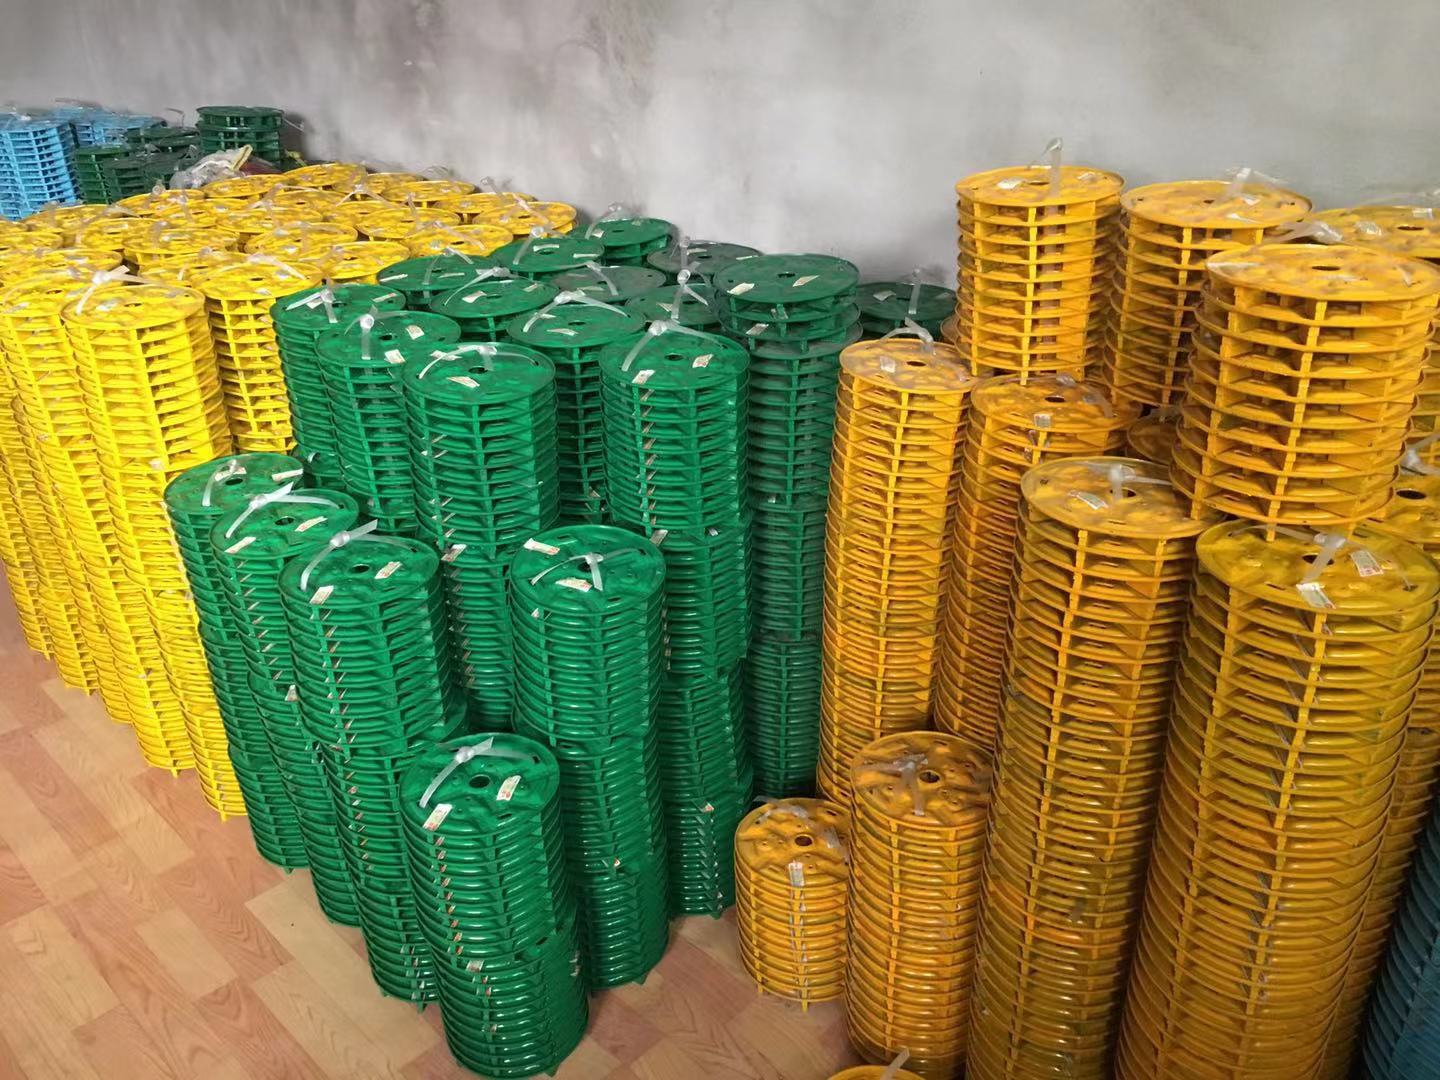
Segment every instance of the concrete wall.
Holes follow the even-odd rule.
[[[1069,158],[1119,171],[1132,182],[1206,175],[1247,164],[1284,179],[1323,205],[1341,205],[1385,192],[1440,188],[1440,147],[1435,138],[1440,72],[1432,47],[1440,37],[1440,4],[1430,0],[915,0],[591,0],[0,0],[0,98],[35,106],[63,96],[149,111],[211,103],[275,103],[303,118],[310,155],[450,168],[463,177],[494,176],[595,213],[620,200],[678,222],[693,237],[747,242],[767,250],[840,252],[876,276],[923,263],[949,278],[954,246],[953,182],[970,171],[1035,159],[1051,136],[1063,136]]]

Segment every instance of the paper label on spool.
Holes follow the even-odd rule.
[[[417,340],[424,336],[424,332],[422,328],[414,324],[410,324],[405,327],[407,333],[411,340]]]
[[[1369,577],[1383,573],[1383,567],[1369,550],[1362,548],[1358,548],[1351,553],[1351,559],[1360,577]]]
[[[695,358],[692,362],[692,368],[706,368],[713,357],[713,354],[705,354]]]
[[[311,597],[310,602],[313,605],[321,605],[326,601],[333,591],[334,587],[328,584],[319,587]]]
[[[470,388],[477,388],[479,384],[475,379],[467,375],[451,376],[448,381]]]
[[[876,292],[872,294],[873,299],[882,302],[892,298],[897,295],[893,290],[885,289]]]
[[[749,282],[741,282],[732,287],[728,290],[728,294],[734,296],[742,295],[752,290],[756,284]]]
[[[645,369],[636,373],[632,380],[632,384],[637,385],[642,385],[648,381],[655,373],[654,369]]]
[[[1307,604],[1318,610],[1326,610],[1333,609],[1334,605],[1318,581],[1300,582],[1295,588]]]
[[[297,533],[302,533],[307,531],[316,525],[322,523],[326,520],[324,516],[316,516],[297,525],[294,531]]]
[[[797,861],[793,861],[788,864],[787,869],[792,887],[799,888],[803,888],[805,884],[803,863]]]
[[[1089,492],[1077,491],[1068,492],[1071,497],[1081,501],[1093,509],[1099,511],[1107,508],[1107,504],[1105,500],[1099,496]]]
[[[298,699],[298,686],[292,683],[287,689],[284,700],[288,703],[295,703]]]
[[[801,287],[817,279],[818,275],[802,275],[794,280],[791,287]]]
[[[558,579],[557,584],[564,587],[584,592],[590,591],[593,587],[591,582],[583,579],[572,577]]]
[[[511,800],[522,779],[520,775],[516,774],[509,777],[504,781],[497,792],[496,799],[497,802],[507,802]]]
[[[383,580],[393,575],[394,572],[400,568],[402,564],[397,561],[390,561],[380,568],[375,575],[375,580]]]
[[[226,554],[233,554],[237,553],[255,541],[255,536],[251,535],[241,538],[229,547],[225,549]]]
[[[1034,414],[1032,422],[1034,428],[1043,430],[1051,428],[1052,424],[1052,416],[1047,412],[1043,412]]]
[[[271,479],[276,482],[281,482],[303,476],[305,470],[301,469],[293,469],[272,474]]]
[[[428,831],[434,831],[443,823],[453,809],[453,805],[449,803],[439,803],[434,808],[423,824],[423,828]]]
[[[653,545],[657,547],[661,546],[668,535],[668,529],[661,528],[656,530],[650,535],[650,540]]]
[[[392,364],[401,364],[405,362],[405,356],[397,349],[390,349],[383,354],[386,361]]]
[[[561,552],[559,548],[542,542],[535,538],[530,538],[522,546],[528,550],[535,551],[550,556],[558,555]]]
[[[465,551],[467,545],[463,544],[456,544],[449,547],[441,557],[443,562],[452,563],[461,554]]]

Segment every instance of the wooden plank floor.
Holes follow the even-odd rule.
[[[0,1077],[36,1080],[287,1080],[381,1078],[420,1080],[473,1077],[452,1062],[441,1035],[438,1006],[422,1011],[380,995],[369,977],[359,931],[329,924],[316,907],[307,871],[285,874],[259,859],[243,820],[218,821],[189,777],[176,778],[144,766],[128,729],[109,720],[97,699],[63,686],[51,665],[25,648],[7,592],[0,583]],[[855,1060],[846,1043],[842,1013],[836,1004],[809,1010],[758,994],[737,963],[733,918],[677,921],[669,953],[647,981],[593,997],[590,1034],[556,1075],[563,1080],[820,1080]]]

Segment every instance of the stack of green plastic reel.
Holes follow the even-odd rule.
[[[405,306],[413,310],[427,310],[435,299],[464,286],[486,279],[486,272],[500,270],[508,274],[496,261],[487,257],[472,256],[459,253],[445,253],[404,259],[377,273],[375,281],[377,285],[399,291],[405,297]]]
[[[749,259],[761,254],[758,249],[737,244],[703,240],[691,241],[682,237],[664,248],[645,257],[646,266],[662,271],[670,282],[676,281],[681,271],[688,268],[696,282],[709,282],[716,273],[736,262]]]
[[[671,901],[675,913],[719,915],[733,900],[732,835],[750,800],[752,778],[745,747],[740,668],[750,637],[751,514],[748,506],[746,432],[748,358],[744,350],[725,338],[661,322],[644,335],[608,347],[603,353],[606,464],[611,510],[616,522],[645,534],[664,556],[666,567],[667,666],[659,712],[662,782],[667,823]]]
[[[916,281],[873,282],[859,285],[857,299],[861,314],[861,323],[867,337],[879,337],[904,327],[908,321],[922,327],[937,341],[941,336],[941,324],[954,313],[956,300],[954,290]]]
[[[257,496],[215,523],[210,535],[213,558],[230,612],[229,630],[242,655],[246,672],[245,695],[228,724],[233,755],[239,750],[252,786],[257,786],[277,835],[271,841],[309,865],[321,908],[332,920],[354,926],[358,920],[353,889],[340,855],[336,818],[319,765],[317,743],[298,723],[291,700],[295,676],[279,588],[279,576],[288,559],[312,557],[335,531],[352,527],[360,516],[355,501],[343,493],[321,489],[281,490]]]
[[[431,949],[447,1043],[458,1062],[475,1073],[498,1080],[551,1073],[582,1039],[588,1017],[587,990],[578,943],[576,902],[565,855],[558,763],[547,747],[522,736],[502,733],[472,735],[437,745],[420,754],[401,780],[401,797],[407,849],[420,929]]]
[[[515,657],[516,731],[552,748],[559,762],[567,857],[579,901],[582,948],[591,985],[602,988],[640,979],[660,960],[669,935],[665,840],[656,721],[664,664],[664,562],[658,551],[642,537],[615,527],[578,525],[553,529],[534,536],[515,554],[510,573]]]
[[[285,857],[284,850],[271,842],[277,828],[266,816],[268,806],[260,799],[254,767],[241,753],[238,767],[229,748],[239,721],[253,715],[248,686],[248,668],[233,628],[232,615],[209,536],[216,522],[254,497],[304,484],[304,470],[296,459],[278,453],[249,453],[218,458],[180,473],[166,488],[164,499],[197,613],[199,634],[224,731],[215,734],[212,754],[230,761],[243,804],[249,791],[257,792],[257,805],[252,812],[246,803],[246,811],[254,823],[258,815],[257,847],[263,844],[267,856]],[[197,769],[205,767],[197,749]]]
[[[351,319],[317,338],[316,349],[329,399],[344,487],[357,497],[363,510],[386,532],[412,534],[416,526],[415,494],[410,465],[409,434],[400,386],[402,370],[411,363],[429,363],[460,339],[460,327],[450,319],[428,312],[375,310]]]
[[[400,778],[417,756],[436,743],[464,733],[464,701],[454,684],[436,552],[419,541],[376,534],[363,528],[331,535],[315,555],[293,559],[280,574],[279,588],[290,638],[301,720],[321,748],[337,815],[342,851],[352,879],[371,972],[384,993],[421,1004],[437,994],[433,958],[420,928],[418,907],[408,870]]]
[[[117,180],[109,166],[111,161],[129,156],[132,152],[128,147],[113,145],[78,146],[74,153],[74,168],[79,197],[86,203],[98,204],[114,202],[124,195]]]
[[[664,284],[664,276],[661,272],[639,266],[592,264],[555,275],[549,282],[562,291],[575,291],[607,303],[621,305]]]
[[[476,280],[460,285],[431,299],[429,310],[453,319],[461,326],[464,337],[475,340],[493,340],[503,335],[506,327],[515,317],[536,311],[551,303],[560,291],[551,284],[511,275],[502,268],[492,274],[475,274]]]
[[[316,344],[323,334],[342,328],[374,308],[384,312],[404,309],[404,295],[390,288],[363,284],[313,287],[277,300],[271,310],[289,402],[297,452],[318,483],[338,487],[343,481],[335,424]]]
[[[516,275],[539,280],[549,280],[559,274],[583,268],[587,263],[601,262],[604,258],[604,244],[599,240],[570,236],[533,236],[510,242],[491,253],[490,257]]]
[[[199,135],[200,149],[206,155],[247,145],[252,146],[254,156],[278,165],[282,161],[281,132],[285,116],[281,109],[267,107],[238,106],[202,106],[197,109],[196,129]]]
[[[601,413],[601,373],[597,357],[605,346],[634,336],[645,328],[640,318],[622,309],[573,292],[560,293],[549,305],[511,320],[505,329],[509,339],[540,351],[554,363],[556,374],[561,522],[599,523],[607,519],[604,449]]]
[[[647,257],[663,251],[670,246],[677,231],[673,223],[654,217],[606,217],[594,222],[585,229],[584,237],[601,240],[605,249],[603,263],[636,267],[643,266]]]
[[[152,150],[177,152],[191,150],[199,151],[200,137],[198,128],[187,126],[172,126],[164,124],[159,124],[130,130],[126,134],[126,142],[131,146]]]
[[[714,302],[713,288],[705,284],[691,284],[687,277],[686,281],[659,287],[627,301],[624,305],[625,309],[639,316],[647,322],[670,321],[681,325],[714,333],[720,330],[719,312]]]
[[[419,534],[439,549],[457,669],[476,723],[494,729],[509,727],[513,707],[513,663],[507,585],[509,563],[516,549],[533,535],[556,524],[560,515],[554,367],[540,352],[509,343],[459,343],[442,359],[407,365],[402,380],[409,426]]]
[[[743,341],[750,352],[749,486],[754,515],[755,582],[754,633],[747,668],[747,711],[757,791],[771,797],[811,793],[818,745],[821,615],[825,553],[825,520],[840,352],[862,335],[857,297],[858,271],[847,261],[820,255],[765,255],[729,264],[712,279],[724,329]]]

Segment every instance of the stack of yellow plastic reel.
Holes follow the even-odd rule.
[[[1328,1080],[1343,1080],[1352,1073],[1371,991],[1383,959],[1392,924],[1404,893],[1411,861],[1440,782],[1440,650],[1432,649],[1409,717],[1375,875],[1347,972],[1320,1075]],[[1375,530],[1418,546],[1433,557],[1440,556],[1440,476],[1402,475],[1384,521],[1371,523]]]
[[[1079,166],[1031,166],[993,170],[973,175],[957,184],[960,246],[956,313],[946,335],[959,347],[975,374],[1064,372],[1080,377],[1089,361],[1097,357],[1103,338],[1104,308],[1113,254],[1114,229],[1123,179],[1116,174]]]
[[[369,208],[353,216],[353,223],[362,237],[372,240],[391,240],[404,242],[414,233],[436,228],[457,226],[461,223],[458,214],[436,209],[382,204],[371,204]]]
[[[130,722],[131,712],[120,664],[131,657],[126,645],[131,633],[119,603],[126,583],[81,385],[81,378],[60,313],[89,288],[88,284],[52,270],[7,287],[0,295],[0,341],[46,481],[54,496],[49,544],[72,555],[79,569],[72,584],[99,690],[109,715],[118,722]],[[25,489],[25,501],[35,504],[38,485],[32,480]],[[140,631],[149,634],[149,624],[142,607]],[[31,459],[6,454],[13,464]],[[21,608],[22,628],[27,622],[25,608]]]
[[[880,739],[859,753],[850,776],[854,793],[849,901],[849,953],[845,992],[849,1039],[862,1058],[872,1062],[890,1061],[902,1048],[910,1050],[909,1066],[931,1080],[958,1076],[965,1059],[982,863],[991,778],[990,756],[952,736],[931,732],[910,732]]]
[[[375,284],[377,276],[381,271],[410,256],[409,248],[397,241],[373,240],[336,244],[327,252],[313,260],[322,268],[326,280],[333,284],[356,283]]]
[[[1270,528],[1253,522],[1230,522],[1210,528],[1197,540],[1197,570],[1174,697],[1166,765],[1141,925],[1133,962],[1117,1057],[1118,1077],[1314,1076],[1320,1064],[1376,869],[1408,717],[1430,646],[1440,574],[1427,554],[1411,545],[1361,527],[1351,537]]]
[[[1415,206],[1365,206],[1325,211],[1314,215],[1311,220],[1329,227],[1340,241],[1356,246],[1381,248],[1396,254],[1422,259],[1433,265],[1440,265],[1440,219],[1435,208]],[[1436,325],[1407,441],[1415,448],[1421,462],[1430,465],[1440,464],[1440,399],[1440,325]]]
[[[66,248],[54,249],[49,248],[40,250],[13,249],[0,253],[0,287],[20,283],[34,276],[53,271],[61,271],[73,278],[88,279],[95,273],[116,268],[122,263],[119,251]]]
[[[297,187],[348,190],[365,179],[367,172],[363,165],[343,162],[323,162],[304,166],[287,171],[278,178],[283,184]]]
[[[1178,412],[1174,410],[1165,410],[1152,413],[1132,421],[1125,433],[1125,448],[1128,455],[1169,467],[1173,454],[1173,447],[1179,420]]]
[[[24,226],[36,234],[44,235],[59,234],[60,240],[53,244],[58,247],[73,245],[83,227],[96,220],[110,216],[118,216],[124,212],[113,210],[108,204],[81,204],[77,205],[49,207],[25,219]],[[0,250],[7,246],[7,231],[0,228]],[[16,233],[25,231],[17,228]]]
[[[284,259],[316,263],[323,261],[337,245],[356,241],[358,234],[351,225],[330,221],[317,222],[308,221],[299,224],[280,226],[251,240],[246,247],[247,252],[265,254]]]
[[[484,215],[499,208],[513,206],[520,202],[534,203],[540,201],[534,196],[526,193],[477,191],[464,195],[444,197],[435,201],[432,205],[436,208],[446,210],[458,214],[464,223],[479,223]]]
[[[273,205],[253,204],[240,209],[225,211],[220,219],[222,223],[219,227],[226,232],[234,235],[236,248],[243,250],[254,240],[278,228],[299,225],[316,219],[308,209],[286,208]]]
[[[820,748],[817,781],[825,796],[843,805],[849,802],[849,767],[856,753],[880,736],[928,726],[932,670],[944,572],[944,550],[957,447],[963,436],[967,399],[974,383],[955,349],[943,344],[902,337],[854,344],[842,352],[826,534],[826,570],[823,617]]]
[[[468,182],[445,178],[416,178],[390,183],[384,188],[384,198],[405,206],[428,209],[443,200],[461,197],[475,192],[475,185]]]
[[[450,251],[472,256],[483,256],[488,255],[513,239],[508,231],[497,226],[480,223],[462,224],[437,226],[415,229],[402,238],[413,256],[432,255]]]
[[[761,990],[807,1004],[839,998],[843,991],[846,951],[845,901],[848,873],[848,814],[840,805],[816,799],[792,798],[767,803],[751,812],[738,826],[735,839],[736,911],[741,962]]]
[[[475,220],[506,229],[517,239],[533,235],[536,228],[547,234],[567,234],[573,230],[577,214],[575,207],[565,203],[546,201],[536,202],[512,197],[507,201],[501,201],[493,209],[479,213]]]
[[[1389,503],[1440,294],[1440,271],[1422,262],[1371,249],[1274,243],[1232,251],[1208,260],[1209,283],[1193,340],[1194,349],[1172,466],[1173,482],[1199,505],[1269,524],[1346,527],[1372,516]]]
[[[182,470],[230,451],[231,442],[203,298],[192,290],[159,285],[110,285],[87,290],[64,309],[63,320],[73,347],[124,573],[117,610],[104,614],[130,632],[116,641],[116,665],[130,704],[130,719],[148,763],[174,772],[201,763],[203,784],[205,755],[225,755],[225,745],[183,568],[163,500],[164,486]],[[216,744],[192,749],[191,731],[199,738],[220,731]]]
[[[235,250],[212,250],[189,256],[169,259],[153,264],[146,269],[144,277],[147,282],[188,287],[206,273],[218,268],[231,266],[246,261],[247,255]]]
[[[1066,374],[1036,375],[1023,384],[1017,375],[987,378],[975,389],[959,472],[958,494],[948,546],[950,561],[943,628],[938,651],[935,703],[936,725],[987,749],[993,746],[1001,705],[1002,663],[1006,652],[1017,518],[1023,475],[1032,467],[1054,459],[1103,455],[1118,450],[1134,413],[1133,406],[1114,408],[1099,386],[1077,381]]]
[[[1105,457],[1049,462],[1025,473],[1005,706],[998,738],[967,1071],[975,1079],[1055,1076],[1108,1080],[1163,767],[1172,682],[1193,566],[1195,538],[1209,523],[1192,519],[1158,466],[1137,460]]]
[[[233,249],[237,244],[237,235],[222,228],[174,224],[164,220],[152,222],[149,229],[129,236],[124,242],[123,254],[127,262],[140,274],[156,263],[196,256],[204,251]]]
[[[1148,406],[1178,406],[1183,394],[1191,340],[1205,277],[1204,260],[1218,252],[1254,245],[1304,217],[1311,210],[1309,201],[1291,191],[1239,180],[1198,180],[1158,183],[1128,190],[1122,197],[1120,260],[1116,273],[1104,355],[1104,378],[1113,398]]]
[[[321,284],[323,272],[313,264],[248,261],[210,270],[191,281],[194,288],[204,296],[222,384],[229,427],[236,450],[287,452],[293,444],[289,405],[270,310],[276,299]]]

